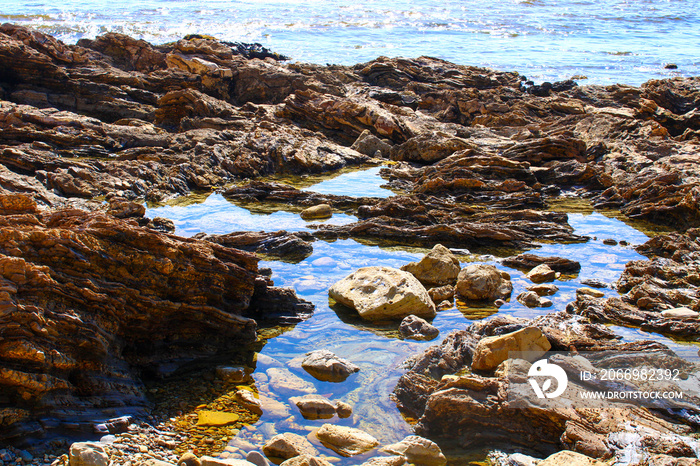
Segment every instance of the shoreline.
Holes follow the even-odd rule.
[[[144,412],[148,399],[142,382],[149,377],[165,377],[186,363],[256,339],[257,321],[293,324],[310,317],[313,305],[272,283],[269,270],[258,269],[256,252],[281,257],[313,249],[312,241],[348,238],[432,247],[526,249],[543,241],[580,242],[587,239],[574,234],[565,213],[549,210],[564,191],[590,200],[593,207],[619,209],[625,216],[664,225],[678,231],[649,242],[650,255],[676,260],[671,266],[658,259],[625,273],[625,302],[578,297],[570,313],[619,325],[640,325],[678,336],[700,331],[697,319],[661,317],[662,311],[685,305],[698,312],[694,230],[700,225],[698,149],[700,134],[700,77],[653,80],[641,86],[577,86],[574,81],[532,86],[514,72],[498,72],[431,59],[378,59],[351,67],[280,63],[269,52],[261,59],[202,36],[159,47],[114,33],[70,47],[40,33],[7,24],[0,27],[0,168],[1,252],[4,340],[11,343],[0,347],[3,424],[0,439],[50,434],[52,424],[70,423],[88,395],[92,419],[108,419],[107,412]],[[358,216],[353,224],[322,226],[303,234],[208,235],[187,239],[174,236],[172,220],[146,218],[142,201],[159,202],[200,191],[219,192],[228,200],[285,206],[297,212],[321,204]],[[316,194],[260,178],[272,175],[330,174],[344,167],[391,161],[381,174],[400,194],[385,199]],[[679,285],[664,275],[671,270],[688,278]],[[78,335],[86,341],[72,341],[62,335]],[[223,410],[239,410],[236,400]],[[668,251],[684,245],[683,255]],[[178,458],[158,453],[167,462]],[[76,424],[92,425],[87,417]]]

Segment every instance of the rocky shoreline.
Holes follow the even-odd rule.
[[[255,418],[257,409],[225,391],[247,383],[214,378],[212,410],[239,416],[216,432],[193,427],[198,414],[168,413],[153,419],[153,400],[144,383],[167,377],[193,362],[227,357],[258,338],[259,322],[293,324],[310,316],[314,306],[272,283],[269,270],[259,269],[257,252],[297,262],[310,254],[314,241],[352,237],[376,243],[478,249],[501,248],[516,253],[542,242],[583,242],[589,239],[575,234],[565,213],[547,210],[560,197],[587,198],[596,209],[617,209],[629,218],[649,221],[677,232],[651,239],[637,250],[650,259],[630,262],[617,283],[620,298],[600,298],[593,290],[579,293],[567,309],[529,321],[511,321],[497,316],[452,335],[417,359],[395,389],[399,406],[418,421],[417,432],[428,437],[466,437],[475,431],[494,432],[491,441],[527,445],[537,432],[547,445],[539,455],[568,449],[596,458],[615,458],[626,446],[611,440],[627,432],[614,426],[628,421],[646,426],[647,443],[664,441],[662,448],[639,448],[640,455],[662,464],[697,464],[695,421],[640,408],[631,419],[611,417],[600,429],[588,414],[562,412],[508,418],[498,409],[503,380],[494,372],[464,375],[480,339],[536,327],[552,347],[566,350],[625,348],[600,322],[640,328],[679,338],[695,338],[700,331],[699,273],[700,179],[700,77],[650,81],[642,86],[579,86],[572,81],[536,86],[520,75],[458,65],[431,58],[375,60],[352,67],[283,63],[276,54],[243,49],[202,35],[159,46],[113,33],[70,46],[39,32],[6,23],[0,29],[0,442],[24,448],[43,438],[45,455],[11,447],[0,451],[0,464],[67,464],[67,443],[50,444],[52,436],[115,435],[105,465],[162,461],[178,465],[184,451],[236,458],[224,450],[227,441]],[[164,202],[185,194],[218,191],[233,202],[274,204],[296,211],[320,205],[357,216],[357,222],[341,226],[319,225],[310,233],[264,232],[178,237],[170,220],[145,217],[143,202]],[[321,195],[269,180],[266,176],[318,174],[367,163],[387,163],[381,174],[400,194],[387,199]],[[444,283],[423,276],[418,263],[396,276],[413,275],[427,287],[419,297],[426,315],[479,287],[462,275],[489,276],[499,293],[470,299],[507,299],[502,276],[489,270],[459,270]],[[546,289],[533,290],[517,300],[546,307]],[[555,260],[545,266],[554,274],[571,272],[571,265]],[[424,336],[433,332],[415,319],[402,327]],[[517,268],[535,269],[531,257],[510,258]],[[463,430],[444,433],[446,414]],[[659,347],[639,341],[636,348],[655,352]],[[407,456],[405,448],[395,461],[426,461]],[[432,270],[444,257],[439,254],[423,269]],[[334,439],[339,435],[330,427],[323,432]]]

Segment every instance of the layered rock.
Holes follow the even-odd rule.
[[[265,313],[256,303],[268,300],[292,310],[301,303],[292,295],[281,294],[257,268],[257,258],[249,253],[210,242],[167,235],[141,226],[133,219],[118,219],[110,215],[77,210],[39,211],[33,200],[23,195],[0,196],[3,215],[0,219],[0,272],[2,276],[0,314],[4,331],[0,351],[0,375],[3,439],[28,439],[69,423],[91,432],[94,423],[121,413],[141,414],[147,406],[140,375],[165,376],[187,360],[219,353],[255,340],[256,322],[251,318]]]

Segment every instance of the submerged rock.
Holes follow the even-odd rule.
[[[334,284],[329,290],[329,296],[338,303],[356,310],[362,318],[373,321],[399,319],[411,314],[432,319],[436,314],[435,306],[423,285],[410,273],[393,268],[376,266],[362,268]]]
[[[405,457],[408,463],[425,466],[446,466],[447,460],[438,445],[430,440],[416,435],[412,435],[405,438],[400,442],[380,448],[384,452]]]
[[[302,455],[317,456],[318,452],[306,438],[294,433],[286,433],[277,435],[264,444],[263,449],[263,453],[269,458],[278,458],[287,459]]]
[[[495,266],[488,264],[471,264],[460,271],[456,287],[457,294],[469,300],[477,300],[481,301],[485,300],[492,301],[509,297],[512,291],[512,285],[509,276],[504,272],[499,271]]]
[[[327,350],[317,350],[307,354],[301,365],[305,370],[317,379],[322,381],[339,382],[343,381],[352,374],[361,370],[358,366],[342,358],[340,358],[333,353]]]
[[[348,457],[364,453],[371,450],[379,444],[378,440],[369,434],[359,429],[348,427],[329,424],[325,424],[316,432],[316,436],[321,442],[325,446],[331,449],[342,456]]]
[[[286,460],[280,464],[280,466],[284,465],[285,466],[332,466],[332,463],[323,458],[306,454],[302,454],[291,458]]]

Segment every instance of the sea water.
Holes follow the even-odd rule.
[[[296,61],[324,64],[329,63],[351,65],[383,56],[415,58],[424,54],[464,65],[482,66],[505,71],[517,71],[536,82],[562,80],[576,77],[580,84],[622,84],[639,85],[650,79],[700,75],[700,0],[465,0],[450,2],[435,0],[358,0],[354,1],[328,0],[216,0],[204,2],[200,0],[123,0],[119,2],[100,0],[66,0],[59,2],[44,0],[1,0],[0,21],[26,25],[55,36],[69,43],[111,32],[123,33],[159,44],[177,40],[191,33],[209,34],[223,40],[259,43]],[[666,69],[669,64],[677,65],[677,69]]]

